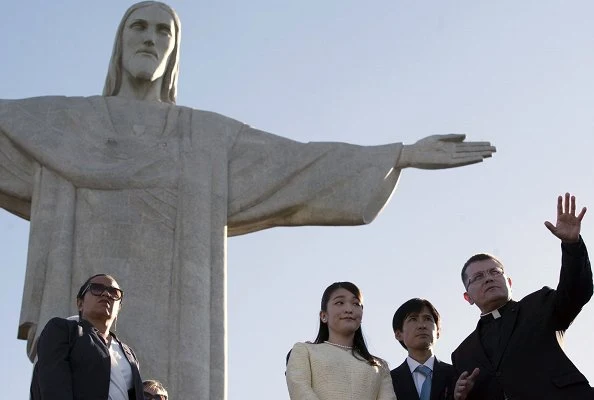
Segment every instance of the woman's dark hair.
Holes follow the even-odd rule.
[[[371,354],[367,348],[363,335],[361,325],[356,331],[354,337],[352,350],[351,351],[354,357],[365,360],[372,366],[380,366],[380,360]],[[328,303],[332,294],[337,290],[341,288],[345,289],[351,293],[362,303],[362,293],[356,285],[350,282],[335,282],[326,288],[322,296],[321,303],[321,311],[327,312]],[[329,339],[329,331],[328,324],[324,322],[320,319],[319,324],[319,328],[317,336],[313,343],[318,344],[323,343]]]
[[[100,273],[101,274],[96,274],[88,278],[81,286],[77,294],[76,299],[82,299],[88,289],[91,280],[97,277],[106,277],[116,282],[117,282],[115,278],[112,276],[108,274]]]
[[[88,289],[90,284],[91,280],[97,277],[106,277],[116,282],[117,282],[115,278],[111,275],[102,273],[98,274],[96,274],[88,278],[80,287],[76,297],[77,300],[81,299],[82,300]],[[79,310],[79,321],[82,321],[82,314]],[[123,300],[123,296],[122,299],[120,300]]]

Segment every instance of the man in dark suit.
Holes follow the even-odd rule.
[[[463,265],[462,278],[466,291],[463,296],[471,305],[476,303],[482,314],[476,329],[460,345],[452,354],[453,366],[461,375],[456,384],[454,398],[458,400],[493,400],[514,399],[579,400],[593,399],[592,391],[587,380],[563,352],[561,342],[565,331],[591,297],[593,292],[592,272],[585,245],[580,235],[581,222],[585,213],[586,207],[576,216],[575,198],[567,193],[564,201],[561,195],[558,199],[556,224],[545,222],[546,227],[561,240],[562,260],[560,279],[556,290],[546,287],[530,294],[518,302],[511,300],[511,279],[506,276],[502,263],[495,257],[484,253],[473,256]]]
[[[393,319],[393,329],[397,340],[408,351],[408,356],[402,364],[391,372],[394,389],[398,400],[439,400],[452,398],[453,389],[455,380],[455,370],[451,365],[440,361],[433,355],[433,346],[440,334],[440,315],[433,305],[426,299],[414,298],[401,305],[395,313]]]

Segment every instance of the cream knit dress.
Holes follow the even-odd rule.
[[[372,366],[354,357],[350,351],[325,343],[318,344],[296,343],[291,352],[287,367],[286,379],[291,400],[396,400],[388,365]]]

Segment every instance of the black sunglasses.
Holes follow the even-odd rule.
[[[123,295],[123,291],[120,289],[115,287],[109,286],[99,283],[89,283],[83,292],[82,291],[81,297],[83,297],[87,291],[90,291],[92,295],[97,296],[102,296],[105,292],[113,300],[118,300],[122,299]]]
[[[145,391],[143,392],[144,396],[144,400],[167,400],[167,396],[165,395],[153,394]]]

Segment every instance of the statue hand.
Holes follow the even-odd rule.
[[[399,160],[396,167],[401,168],[411,167],[423,169],[441,169],[457,167],[482,162],[484,158],[490,157],[497,149],[488,142],[464,142],[465,134],[449,134],[447,135],[435,135],[429,136],[418,141],[412,145],[405,145],[403,149]]]
[[[576,217],[575,213],[576,209],[575,196],[571,196],[567,192],[565,195],[565,204],[563,204],[563,196],[558,196],[557,207],[557,220],[555,225],[548,221],[545,222],[545,225],[553,234],[564,242],[569,243],[578,242],[581,228],[581,222],[586,212],[586,207],[583,207],[580,213]]]

